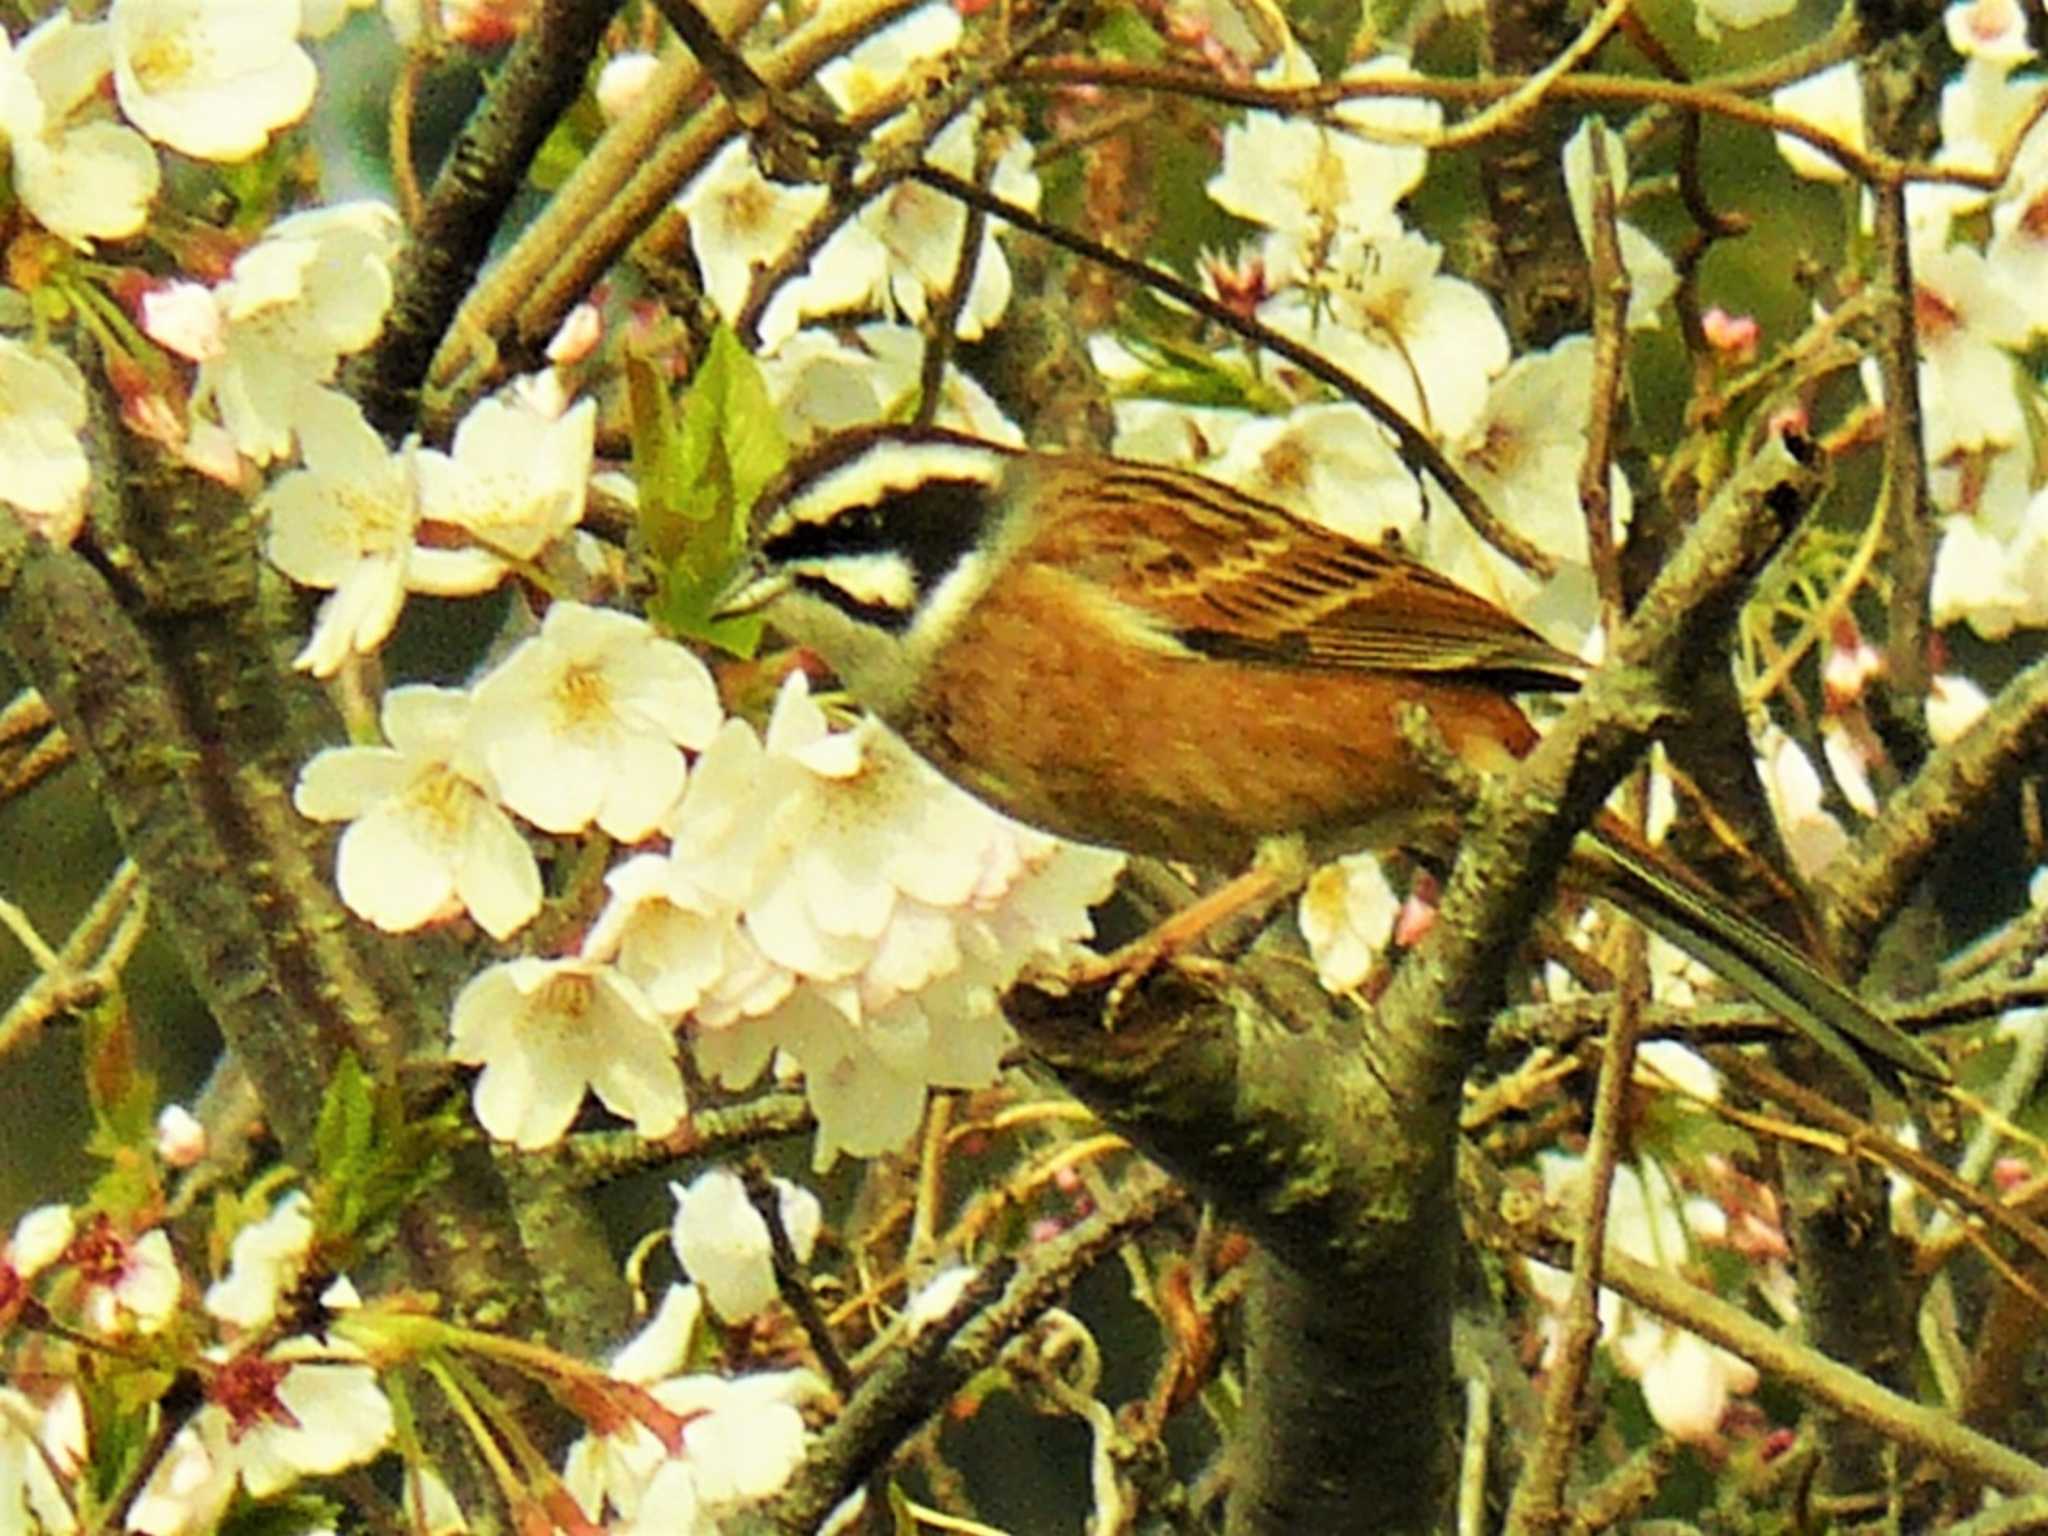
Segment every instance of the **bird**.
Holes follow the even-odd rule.
[[[757,613],[783,638],[816,654],[855,698],[946,777],[1015,820],[1073,840],[1223,869],[1240,868],[1273,839],[1300,838],[1317,857],[1360,849],[1452,847],[1462,807],[1403,715],[1420,705],[1439,741],[1475,775],[1502,773],[1534,747],[1539,733],[1516,696],[1577,690],[1588,669],[1504,610],[1388,543],[1371,544],[1192,471],[1086,452],[1027,451],[935,427],[876,426],[840,433],[799,455],[753,506],[744,556],[715,606],[721,617]],[[1746,915],[1610,815],[1579,836],[1562,879],[1615,904],[1799,1028],[1864,1082],[1898,1096],[1902,1075],[1947,1081],[1943,1059],[1872,1011],[1810,955]]]

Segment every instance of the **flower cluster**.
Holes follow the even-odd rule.
[[[805,264],[770,292],[757,292],[760,277],[799,250],[829,201],[826,187],[783,185],[764,176],[745,140],[733,140],[709,161],[679,197],[707,294],[723,318],[735,323],[758,312],[760,353],[790,437],[798,441],[834,428],[885,418],[918,389],[923,323],[954,283],[969,220],[964,205],[913,180],[897,180],[826,237]],[[884,116],[875,133],[882,144],[922,148],[925,162],[964,178],[976,178],[978,157],[991,156],[987,186],[997,197],[1035,211],[1041,193],[1028,142],[1011,129],[991,130],[977,101],[936,120],[912,106],[919,85],[962,43],[961,13],[951,4],[929,4],[913,11],[821,69],[817,82],[841,111],[855,117]],[[979,339],[1002,319],[1012,298],[1012,273],[992,220],[980,241],[954,328],[963,340]],[[1006,442],[1022,437],[968,375],[948,367],[939,421]],[[839,327],[807,326],[807,321],[877,313],[850,342]]]
[[[2048,503],[2040,486],[2029,422],[2039,419],[2044,399],[2039,381],[2015,355],[2048,334],[2034,299],[2048,264],[2048,128],[2035,120],[2048,80],[2020,69],[2033,60],[2024,11],[2007,0],[1964,0],[1945,12],[1946,32],[1964,67],[1942,92],[1937,164],[1993,173],[2011,158],[2011,170],[1995,194],[1959,185],[1916,185],[1909,200],[1924,443],[1938,503],[1947,516],[1934,575],[1932,610],[1937,624],[1965,623],[1986,639],[2002,639],[2016,628],[2048,626]],[[1849,62],[1777,93],[1776,105],[1853,147],[1862,148],[1862,86],[1858,65]],[[1787,159],[1804,175],[1840,177],[1840,166],[1808,144],[1780,136]],[[1883,391],[1868,369],[1865,384],[1875,400]]]
[[[666,1134],[686,1113],[674,1031],[687,1032],[703,1070],[735,1086],[754,1080],[780,1049],[799,1065],[820,1120],[819,1157],[898,1147],[915,1128],[928,1086],[988,1083],[1011,1037],[996,998],[1024,965],[1088,934],[1087,908],[1105,895],[1120,860],[1017,827],[950,786],[877,726],[832,730],[799,672],[786,681],[765,733],[722,713],[710,674],[695,656],[627,615],[560,600],[533,635],[467,691],[419,686],[391,690],[383,703],[387,746],[332,748],[307,764],[296,797],[305,815],[349,823],[337,851],[338,888],[352,910],[394,932],[465,912],[496,937],[508,938],[539,912],[542,888],[533,848],[510,817],[565,836],[595,828],[626,844],[666,844],[625,858],[607,877],[613,898],[574,957],[505,960],[475,977],[454,1004],[452,1054],[481,1066],[476,1108],[491,1133],[533,1148],[559,1138],[588,1090],[648,1135]]]
[[[676,326],[643,284],[599,284],[547,353],[555,368],[471,405],[447,439],[390,441],[339,386],[345,362],[375,344],[393,304],[402,222],[378,201],[287,211],[306,180],[287,140],[319,95],[312,41],[368,0],[103,0],[0,38],[0,116],[13,217],[0,363],[0,501],[40,539],[78,541],[105,435],[118,426],[247,498],[267,561],[320,604],[296,664],[353,709],[354,739],[304,764],[293,803],[335,832],[334,882],[347,909],[389,934],[446,924],[490,953],[452,999],[446,1055],[474,1070],[476,1121],[520,1150],[555,1146],[594,1098],[642,1138],[681,1137],[692,1085],[798,1084],[817,1118],[816,1161],[903,1149],[937,1089],[991,1084],[1014,1043],[1000,999],[1026,969],[1069,959],[1122,862],[1008,821],[939,777],[891,733],[819,696],[798,657],[713,668],[667,632],[693,623],[654,527],[668,513],[737,539],[751,474],[838,428],[918,418],[1015,445],[1025,436],[959,361],[1011,320],[1023,249],[1004,222],[936,189],[934,172],[974,182],[1017,217],[1075,197],[1105,227],[1148,146],[1043,53],[1021,99],[972,3],[903,4],[807,77],[861,145],[827,184],[756,157],[775,135],[677,136],[668,292],[701,289],[694,326]],[[1775,422],[1754,404],[1785,382],[1837,453],[1914,411],[1939,524],[1930,618],[1993,643],[2048,623],[2048,472],[2042,471],[2039,280],[2048,272],[2048,101],[2017,0],[1958,0],[1943,18],[1953,56],[1932,163],[1962,176],[1907,185],[1915,358],[1862,373],[1762,344],[1769,319],[1711,309],[1712,263],[1680,273],[1660,241],[1676,176],[1658,134],[1587,115],[1556,163],[1588,261],[1614,245],[1629,304],[1613,328],[1516,348],[1499,302],[1414,215],[1439,194],[1446,115],[1401,42],[1342,66],[1311,64],[1275,7],[1171,0],[1102,19],[1171,59],[1240,87],[1317,90],[1315,110],[1200,107],[1210,162],[1174,187],[1223,247],[1151,242],[1134,217],[1106,243],[1195,272],[1216,303],[1290,345],[1219,339],[1168,305],[1068,295],[1113,406],[1116,450],[1193,469],[1370,542],[1389,539],[1589,661],[1609,646],[1586,504],[1605,505],[1612,543],[1631,537],[1631,480],[1591,447],[1663,329],[1688,350],[1703,421]],[[321,1173],[306,1193],[222,1201],[209,1264],[178,1254],[160,1188],[122,1215],[101,1204],[31,1211],[0,1253],[0,1323],[35,1339],[0,1398],[0,1532],[80,1526],[96,1408],[32,1355],[45,1341],[145,1363],[199,1403],[179,1421],[149,1396],[157,1453],[136,1467],[119,1519],[152,1536],[201,1536],[232,1507],[360,1466],[408,1435],[378,1376],[404,1353],[318,1261]],[[815,1196],[716,1167],[677,1184],[669,1247],[683,1272],[637,1340],[561,1396],[584,1421],[548,1516],[566,1529],[702,1532],[787,1481],[831,1392],[807,1369],[711,1376],[707,1359],[787,1361],[776,1254],[832,1252]],[[1743,648],[1757,775],[1798,875],[1820,875],[1896,778],[1866,701],[1886,662],[1856,629],[1882,530],[1874,525],[1794,652]],[[1777,1263],[1775,1215],[1660,1145],[1638,1126],[1609,1217],[1615,1251],[1677,1270],[1710,1242]],[[1432,914],[1427,877],[1402,896],[1377,858],[1360,854],[1313,876],[1297,910],[1322,985],[1360,1000]],[[724,430],[708,386],[669,416],[645,409],[685,330],[698,357],[747,356],[744,425],[776,440],[743,475],[715,444],[707,505],[659,506],[660,469],[619,490],[596,455],[630,431],[635,464]],[[1603,1295],[1606,1345],[1668,1434],[1710,1445],[1755,1374],[1723,1351]],[[1855,252],[1883,226],[1855,192],[1871,91],[1853,60],[1776,90],[1777,174],[1840,187],[1840,240]],[[499,595],[507,632],[471,678],[376,689],[408,598]],[[519,0],[384,0],[384,22],[405,47],[500,43],[518,29]],[[1974,731],[1990,704],[1936,644],[1924,723],[1938,745]],[[900,1314],[907,1333],[966,1284],[932,1233],[937,1180],[903,1271],[927,1289]],[[1798,293],[1820,342],[1861,337],[1872,290],[1818,279]],[[596,85],[599,110],[618,121],[668,68],[668,54],[619,51]],[[1702,37],[1790,18],[1791,0],[1698,0]],[[1804,654],[1816,661],[1823,701],[1788,734],[1768,713]],[[594,489],[648,509],[640,544],[585,531]],[[1656,999],[1689,1003],[1700,973],[1659,943],[1649,964]],[[1422,437],[1491,512],[1490,526],[1413,466]],[[662,629],[616,607],[649,553]],[[739,41],[749,52],[811,24],[771,6]],[[1351,376],[1382,406],[1369,411],[1299,362],[1305,348]],[[197,1127],[165,1122],[160,1161],[200,1156]],[[1550,1199],[1569,1199],[1580,1169],[1554,1155],[1540,1169]],[[1710,488],[1722,466],[1675,455],[1663,467]],[[602,366],[625,352],[635,368],[628,412]],[[1697,1065],[1650,1048],[1667,1089]],[[1543,979],[1554,998],[1579,985],[1559,963]],[[2035,1051],[2037,1019],[2007,1023]]]
[[[671,1444],[651,1428],[645,1416],[622,1419],[615,1428],[582,1436],[568,1451],[562,1479],[586,1519],[631,1536],[709,1536],[735,1507],[777,1491],[801,1462],[806,1444],[802,1407],[827,1395],[826,1384],[808,1369],[773,1371],[733,1377],[684,1370],[697,1353],[704,1298],[696,1285],[671,1286],[647,1326],[612,1358],[609,1374],[617,1381],[641,1388],[678,1426]]]
[[[155,1461],[126,1512],[125,1529],[151,1536],[184,1536],[213,1530],[239,1488],[259,1499],[368,1461],[391,1444],[395,1416],[363,1351],[339,1336],[286,1331],[279,1316],[283,1301],[306,1272],[314,1235],[304,1196],[293,1192],[235,1233],[226,1269],[193,1305],[194,1284],[161,1226],[132,1231],[105,1213],[85,1216],[65,1206],[43,1206],[24,1215],[0,1257],[0,1321],[10,1322],[31,1305],[59,1323],[116,1346],[177,1335],[177,1348],[192,1351],[202,1400]],[[34,1399],[12,1387],[0,1388],[0,1528],[61,1533],[77,1530],[75,1481],[92,1460],[91,1436],[105,1409],[88,1410],[74,1381]],[[346,1280],[336,1280],[322,1293],[321,1308],[338,1319],[356,1303]]]
[[[1711,1443],[1734,1398],[1755,1391],[1760,1376],[1748,1362],[1631,1304],[1605,1288],[1597,1302],[1603,1336],[1621,1373],[1639,1384],[1652,1418],[1663,1431],[1684,1442]],[[1725,1239],[1729,1219],[1722,1206],[1703,1197],[1682,1198],[1666,1168],[1648,1159],[1615,1168],[1607,1215],[1607,1246],[1637,1262],[1677,1271],[1690,1265],[1700,1244]],[[1539,1159],[1546,1198],[1568,1210],[1581,1195],[1586,1174],[1584,1158],[1546,1152]],[[1552,1308],[1562,1308],[1571,1288],[1568,1274],[1533,1261],[1525,1268],[1531,1289]],[[1548,1343],[1554,1350],[1557,1340],[1553,1329]]]
[[[197,1536],[218,1529],[238,1495],[263,1501],[369,1462],[395,1445],[399,1419],[379,1372],[425,1347],[460,1350],[478,1341],[417,1313],[417,1298],[366,1304],[346,1278],[317,1272],[322,1248],[313,1203],[297,1189],[256,1210],[232,1236],[224,1268],[202,1291],[160,1228],[121,1233],[109,1219],[50,1205],[27,1213],[0,1254],[0,1323],[27,1309],[118,1349],[175,1333],[197,1383],[197,1402],[151,1460],[126,1503],[121,1528],[141,1536]],[[673,1247],[697,1283],[670,1286],[648,1325],[602,1368],[555,1356],[548,1368],[588,1431],[566,1451],[560,1481],[587,1521],[625,1532],[709,1532],[738,1504],[775,1492],[802,1461],[808,1439],[802,1409],[827,1398],[825,1382],[803,1369],[731,1377],[690,1369],[706,1357],[705,1299],[727,1323],[744,1323],[776,1298],[768,1229],[734,1174],[714,1168],[677,1193]],[[70,1536],[90,1502],[79,1486],[99,1449],[93,1442],[114,1416],[72,1382],[40,1382],[31,1391],[0,1385],[0,1529]],[[797,1255],[808,1257],[820,1223],[814,1196],[776,1180],[780,1225]],[[419,1467],[406,1500],[426,1530],[459,1528],[460,1516],[432,1468]],[[317,1304],[306,1301],[309,1280],[319,1281]]]

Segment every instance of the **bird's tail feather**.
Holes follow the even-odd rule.
[[[1945,1063],[1921,1042],[1879,1017],[1813,960],[1771,930],[1735,910],[1618,826],[1600,827],[1578,840],[1573,864],[1586,867],[1596,892],[1791,1022],[1862,1081],[1895,1096],[1901,1094],[1900,1072],[1944,1083],[1951,1078]]]

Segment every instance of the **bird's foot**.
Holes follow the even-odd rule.
[[[1222,962],[1185,953],[1220,926],[1286,898],[1302,883],[1305,858],[1293,844],[1286,844],[1271,856],[1264,846],[1251,868],[1167,917],[1147,933],[1107,955],[1092,958],[1069,970],[1063,978],[1069,988],[1080,991],[1108,984],[1103,1013],[1106,1028],[1113,1026],[1133,991],[1168,961],[1189,974],[1212,980],[1228,971]]]

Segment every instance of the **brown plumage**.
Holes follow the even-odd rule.
[[[1459,806],[1398,724],[1404,708],[1421,705],[1447,746],[1476,773],[1496,773],[1533,748],[1538,736],[1513,695],[1576,689],[1585,668],[1506,612],[1390,547],[1368,545],[1195,474],[1098,456],[1018,453],[948,433],[877,428],[833,440],[765,495],[754,519],[753,560],[727,611],[762,610],[787,636],[816,650],[858,696],[951,779],[1020,820],[1083,841],[1230,867],[1270,836],[1305,833],[1319,853],[1402,844],[1448,849],[1455,840]],[[1620,905],[1780,1012],[1869,1079],[1895,1088],[1899,1071],[1945,1078],[1939,1058],[1874,1015],[1810,959],[1610,822],[1583,837],[1565,878]]]

